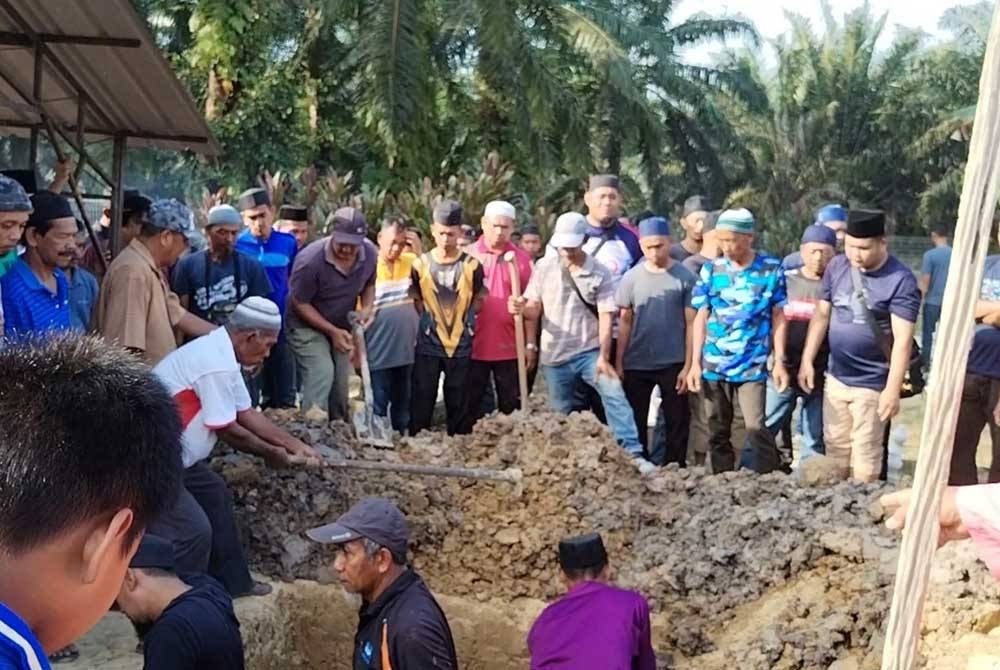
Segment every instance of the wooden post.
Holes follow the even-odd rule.
[[[526,412],[528,408],[528,391],[524,323],[523,316],[519,314],[514,316],[515,328],[515,339],[518,371],[520,398],[520,409]],[[520,278],[516,255],[513,251],[509,251],[504,254],[503,258],[509,268],[513,298],[521,298]]]
[[[997,199],[998,176],[1000,172],[1000,11],[995,10],[980,81],[979,96],[965,175],[942,316],[937,331],[933,373],[924,416],[912,498],[907,512],[881,666],[883,670],[910,670],[915,666],[920,636],[922,615],[933,557],[937,546],[939,529],[938,520],[941,497],[947,482],[954,434],[973,328],[973,311],[980,292],[985,257],[989,243]]]
[[[121,134],[114,136],[113,151],[113,161],[112,172],[113,178],[111,206],[112,214],[111,237],[110,252],[113,260],[122,249],[121,231],[124,221],[124,166],[127,138]]]

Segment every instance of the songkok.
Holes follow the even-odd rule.
[[[288,205],[284,205],[279,209],[278,220],[297,221],[305,222],[308,221],[308,209],[305,207]]]
[[[751,234],[754,232],[755,222],[752,213],[744,208],[733,210],[727,210],[721,213],[716,224],[716,229],[721,231],[726,230],[743,234]]]
[[[844,222],[848,220],[848,214],[846,209],[840,205],[834,204],[828,204],[817,211],[815,224],[824,224],[830,222]]]
[[[699,195],[695,195],[686,199],[683,206],[683,216],[686,217],[689,215],[700,211],[709,212],[710,210],[707,199],[703,196]]]
[[[483,217],[490,218],[498,216],[514,219],[516,218],[516,211],[513,205],[508,202],[498,200],[487,203]]]
[[[281,330],[282,322],[281,313],[277,305],[269,299],[257,296],[250,296],[237,305],[230,316],[230,323],[238,330],[261,330],[271,332],[277,332]]]
[[[640,238],[655,236],[670,236],[670,225],[668,220],[663,217],[651,217],[646,218],[639,222],[639,230]]]
[[[33,206],[26,191],[20,183],[13,179],[4,175],[0,175],[0,211],[5,212],[32,212]]]
[[[140,191],[136,190],[125,190],[123,194],[123,211],[127,213],[143,213],[148,211],[152,204],[152,200],[146,196],[142,195]]]
[[[559,542],[559,559],[561,568],[565,571],[593,569],[600,569],[607,565],[608,557],[601,536],[596,532],[564,539]]]
[[[804,231],[801,240],[801,244],[814,243],[818,243],[836,247],[837,243],[837,236],[834,230],[822,224],[816,224],[807,227]]]
[[[33,211],[29,217],[27,225],[31,227],[42,223],[64,218],[76,218],[68,199],[46,190],[31,195],[31,200],[33,207]]]
[[[206,228],[217,225],[232,225],[242,227],[243,220],[239,212],[233,207],[227,204],[223,204],[212,207],[208,212]]]
[[[129,564],[130,568],[138,569],[147,568],[174,571],[176,565],[173,546],[172,542],[147,532],[143,537],[137,550]]]
[[[868,238],[881,237],[885,235],[885,216],[884,212],[880,210],[853,209],[848,212],[846,235],[857,238]]]
[[[253,188],[247,190],[240,194],[237,203],[239,210],[243,211],[263,205],[270,205],[271,201],[267,191],[261,188]]]
[[[616,190],[620,190],[620,181],[618,175],[606,174],[601,175],[594,175],[590,177],[589,182],[588,190],[591,191],[601,188],[612,188]]]
[[[448,200],[440,202],[436,205],[433,211],[433,222],[450,227],[461,225],[463,220],[463,213],[460,203],[453,201]]]

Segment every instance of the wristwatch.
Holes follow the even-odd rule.
[[[532,342],[530,342],[525,345],[526,350],[531,351],[537,351],[538,349],[537,345]]]

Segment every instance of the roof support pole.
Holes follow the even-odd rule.
[[[36,44],[34,50],[33,87],[33,96],[36,101],[41,99],[41,93],[43,70],[43,56],[40,45]],[[38,149],[39,133],[38,129],[32,129],[30,137],[29,158],[29,168],[35,171],[38,159]]]
[[[122,243],[121,230],[123,225],[124,189],[123,185],[124,177],[124,165],[126,150],[126,136],[119,134],[114,137],[113,144],[113,159],[112,172],[113,176],[112,199],[111,253],[113,259],[121,250]]]

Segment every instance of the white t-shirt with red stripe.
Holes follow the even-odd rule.
[[[183,426],[183,463],[186,468],[208,457],[218,440],[216,432],[236,422],[238,412],[249,410],[252,405],[229,334],[223,326],[208,334],[194,340],[171,353],[152,370],[163,383],[176,402]]]

